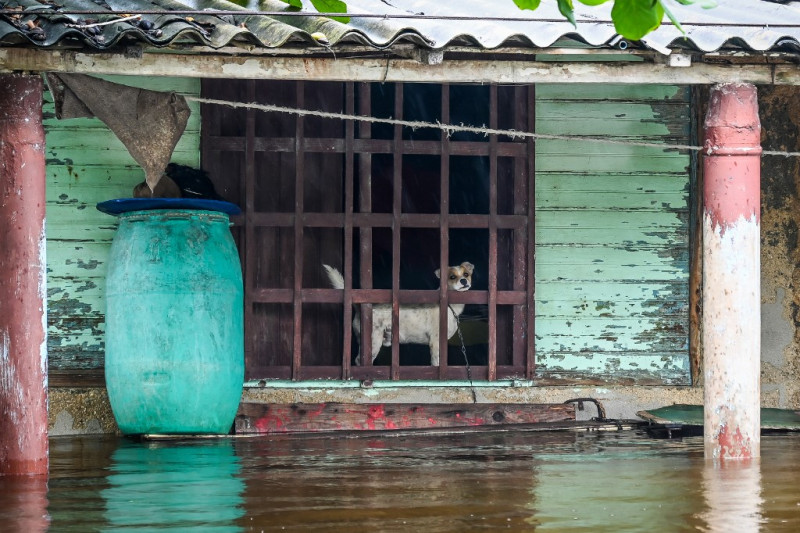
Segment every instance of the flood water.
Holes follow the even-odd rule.
[[[376,531],[453,532],[477,530],[618,532],[623,531],[800,531],[800,435],[764,436],[760,463],[715,466],[704,461],[702,438],[654,439],[635,431],[591,433],[501,433],[452,436],[399,436],[225,439],[184,442],[135,442],[128,439],[96,436],[52,438],[50,480],[0,478],[0,532],[87,531]]]

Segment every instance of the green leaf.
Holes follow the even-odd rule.
[[[577,1],[585,5],[591,6],[595,6],[600,5],[609,1],[610,0],[579,0]]]
[[[664,16],[663,6],[656,0],[614,0],[614,5],[611,14],[617,32],[626,39],[639,40],[647,34],[659,27]]]
[[[572,0],[558,0],[558,7],[561,14],[574,26],[576,26],[576,22],[575,20]]]
[[[534,10],[538,8],[542,0],[512,0],[518,8],[522,10]]]
[[[283,2],[288,4],[293,7],[301,9],[303,8],[302,0],[280,0]]]
[[[658,0],[662,7],[665,13],[674,26],[684,35],[686,35],[685,31],[677,19],[664,3],[664,0]]]
[[[321,13],[347,13],[347,7],[346,3],[340,0],[310,0],[316,10]],[[350,21],[350,17],[330,17],[332,19],[345,24]]]

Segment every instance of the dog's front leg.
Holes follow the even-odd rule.
[[[435,332],[432,332],[429,338],[429,345],[431,357],[431,366],[439,366],[440,361],[439,344],[439,338],[438,325],[435,329]]]
[[[372,345],[371,355],[373,363],[378,355],[381,349],[381,347],[385,345],[384,343],[387,336],[386,330],[382,328],[373,325]],[[388,336],[389,340],[389,345],[391,345],[391,335],[389,332]]]

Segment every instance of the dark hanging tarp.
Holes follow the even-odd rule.
[[[191,111],[181,95],[131,87],[80,74],[48,73],[47,80],[54,99],[57,118],[62,119],[88,117],[96,117],[105,123],[117,136],[137,163],[144,169],[147,183],[152,190],[158,182],[169,162],[176,145],[184,131]]]

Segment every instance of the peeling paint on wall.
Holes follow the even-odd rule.
[[[595,376],[601,379],[656,383],[689,384],[689,232],[690,156],[653,148],[573,146],[556,141],[537,141],[536,232],[536,339],[537,373],[543,377],[561,379]],[[578,89],[537,86],[537,131],[579,135],[599,135],[625,139],[688,144],[691,121],[689,90],[676,87],[632,87],[605,85]]]
[[[751,355],[760,353],[760,307],[749,304],[759,300],[759,285],[756,279],[748,283],[741,278],[748,272],[759,272],[759,221],[753,216],[747,220],[741,215],[738,220],[723,227],[709,216],[704,216],[704,262],[706,266],[703,296],[704,301],[703,334],[705,352],[704,363],[705,402],[706,443],[712,445],[716,453],[731,454],[740,449],[724,449],[731,446],[747,444],[747,454],[758,455],[760,420],[758,407],[760,399],[759,372],[759,358]],[[711,435],[707,428],[727,428],[734,433]]]
[[[50,93],[45,93],[44,109],[47,149],[47,212],[48,218],[47,251],[48,345],[51,371],[102,369],[104,360],[106,262],[116,227],[115,219],[96,210],[96,203],[115,198],[130,197],[134,186],[143,179],[144,174],[118,139],[98,119],[84,119],[56,120]],[[186,130],[173,155],[173,161],[199,167],[200,123],[199,104],[191,103],[192,115]],[[200,81],[191,79],[149,78],[116,76],[108,78],[124,84],[199,96]]]

